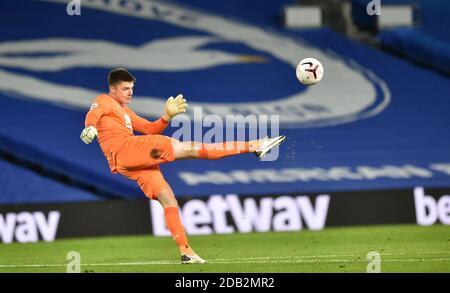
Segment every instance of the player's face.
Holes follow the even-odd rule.
[[[130,103],[132,98],[134,85],[134,82],[127,82],[123,81],[113,86],[110,86],[110,90],[111,94],[120,104],[125,105],[126,105]]]

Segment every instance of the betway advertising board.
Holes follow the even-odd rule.
[[[426,226],[438,223],[450,225],[450,189],[426,189],[421,186],[414,189],[335,193],[270,195],[241,197],[236,194],[216,195],[192,198],[184,198],[180,200],[180,213],[188,235],[198,235],[282,231],[321,230],[328,227],[362,225],[374,225],[412,223]],[[169,236],[165,227],[163,210],[157,201],[142,200],[122,200],[114,201],[35,205],[0,205],[0,238],[2,243],[50,241],[61,238],[69,238],[91,236],[147,234],[157,236]]]

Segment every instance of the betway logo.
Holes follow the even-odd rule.
[[[444,195],[436,200],[430,195],[425,195],[424,187],[416,187],[414,190],[414,195],[415,205],[417,224],[422,225],[431,225],[435,223],[439,219],[442,224],[450,225],[450,195]]]
[[[187,233],[191,235],[203,235],[215,233],[222,234],[240,232],[238,233],[277,231],[299,231],[305,227],[311,230],[320,230],[324,228],[330,199],[330,195],[320,195],[316,197],[315,206],[308,196],[289,196],[253,198],[246,198],[241,201],[237,195],[232,194],[227,196],[214,195],[205,200],[195,199],[185,202],[180,211],[183,222]],[[165,227],[163,210],[159,203],[150,200],[153,234],[157,236],[166,236],[170,235]]]
[[[34,213],[27,212],[0,214],[0,237],[3,243],[11,243],[15,240],[22,243],[31,242],[37,242],[40,234],[44,241],[54,241],[60,217],[60,211],[50,211],[47,220],[44,212],[32,212]]]

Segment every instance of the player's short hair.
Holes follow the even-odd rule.
[[[110,86],[118,83],[123,81],[128,82],[135,82],[136,80],[136,78],[124,68],[118,68],[111,70],[108,76],[108,82]]]

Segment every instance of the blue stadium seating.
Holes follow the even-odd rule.
[[[1,188],[0,193],[0,204],[40,203],[51,203],[77,201],[93,201],[102,199],[89,192],[81,190],[77,188],[65,185],[40,175],[34,172],[20,167],[5,161],[0,160],[0,184]]]
[[[382,0],[382,6],[395,5],[414,5],[416,12],[416,24],[412,27],[383,28],[379,33],[378,38],[382,48],[397,53],[405,58],[429,67],[446,73],[450,73],[450,34],[447,32],[450,27],[450,18],[444,16],[450,14],[450,2],[443,0]],[[371,16],[367,15],[365,8],[371,0],[352,0],[353,8],[352,13],[355,23],[362,28],[376,30],[376,16]]]
[[[276,162],[260,162],[251,154],[214,161],[181,161],[160,166],[177,196],[206,196],[212,194],[262,195],[267,194],[406,188],[417,186],[450,187],[450,177],[446,172],[450,160],[449,107],[450,80],[446,77],[348,39],[328,29],[290,30],[283,28],[279,17],[282,7],[292,1],[202,1],[194,0],[164,3],[157,7],[146,1],[141,5],[111,8],[108,0],[94,10],[92,2],[82,2],[82,16],[68,16],[65,9],[66,1],[0,1],[0,11],[7,11],[0,20],[0,26],[11,28],[0,35],[0,150],[111,194],[126,198],[144,198],[137,184],[119,175],[112,175],[97,143],[86,146],[79,139],[86,113],[95,94],[107,91],[106,76],[111,67],[126,66],[137,78],[134,101],[131,106],[136,112],[149,119],[156,119],[167,96],[183,92],[191,105],[206,105],[214,113],[221,105],[229,110],[220,114],[245,114],[249,104],[259,103],[256,113],[280,114],[280,132],[288,137]],[[316,86],[306,88],[295,79],[295,64],[303,57],[317,57],[325,66],[325,79]],[[166,48],[161,58],[191,53],[204,53],[204,60],[214,60],[215,65],[186,64],[193,59],[179,59],[176,69],[165,67],[172,61],[148,63],[154,56],[149,53],[132,65],[126,63],[146,50],[159,54],[162,47]],[[43,194],[48,183],[36,182],[35,196],[24,193],[25,198],[62,201],[71,199],[88,200],[96,198],[79,190],[58,187],[61,192],[48,193],[49,199]],[[19,191],[4,192],[4,202],[15,202]],[[256,56],[265,62],[240,62],[250,55]],[[4,174],[18,174],[23,171],[10,166]],[[19,183],[18,176],[8,175],[12,187]],[[175,125],[164,133],[171,136],[178,130]],[[178,47],[163,47],[171,41],[177,41]],[[199,47],[182,46],[194,40]],[[213,58],[226,55],[228,63]],[[118,63],[111,62],[121,56],[129,56]],[[83,59],[83,49],[93,54]]]

